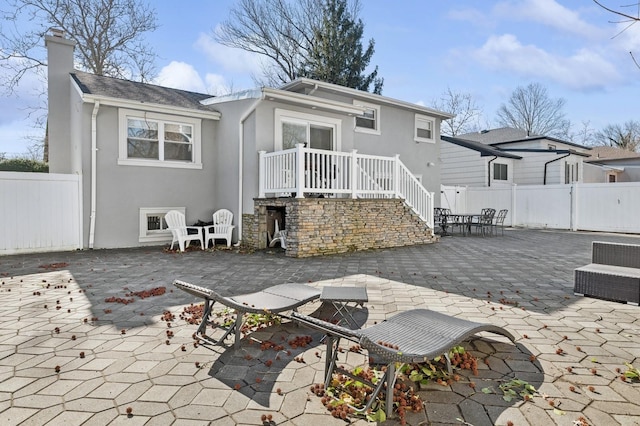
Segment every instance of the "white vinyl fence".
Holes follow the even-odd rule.
[[[0,255],[33,252],[71,250],[81,248],[81,231],[82,227],[81,208],[81,181],[78,175],[35,173],[0,172]]]
[[[475,213],[486,207],[509,210],[505,225],[538,228],[560,229],[628,233],[640,233],[640,181],[627,183],[576,183],[568,185],[522,185],[486,187],[441,186],[441,207],[450,208],[453,212],[466,213]]]

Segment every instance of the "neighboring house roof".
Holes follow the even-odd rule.
[[[146,103],[211,112],[215,112],[214,108],[202,104],[201,101],[213,97],[210,95],[170,88],[151,84],[97,75],[79,71],[74,71],[71,75],[81,92],[86,95]]]
[[[625,150],[620,148],[609,146],[599,146],[597,147],[593,147],[590,153],[591,155],[587,162],[593,163],[618,160],[640,158],[640,153],[633,151]]]
[[[522,159],[522,157],[517,155],[512,154],[502,151],[498,148],[495,148],[475,141],[467,140],[461,138],[441,135],[441,139],[454,144],[460,146],[476,151],[480,153],[481,157],[488,156],[494,156],[506,158],[518,159]]]
[[[477,132],[469,133],[456,136],[459,138],[479,142],[488,145],[496,146],[501,144],[544,139],[577,147],[584,149],[591,149],[585,146],[568,141],[552,137],[532,134],[528,134],[526,130],[519,129],[515,128],[505,127],[496,129],[484,130]]]

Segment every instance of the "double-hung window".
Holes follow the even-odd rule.
[[[186,168],[201,168],[200,119],[172,116],[154,113],[121,109],[119,119],[120,127],[119,155],[118,164],[129,165]]]
[[[354,105],[359,106],[364,108],[364,114],[355,117],[355,130],[358,132],[374,134],[380,134],[380,106],[357,101],[353,101]]]
[[[434,135],[435,129],[435,121],[432,117],[417,115],[415,117],[415,132],[414,137],[416,142],[426,142],[435,143],[435,139]]]

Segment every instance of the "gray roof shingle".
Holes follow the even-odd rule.
[[[501,128],[486,130],[456,136],[461,139],[474,141],[488,145],[494,146],[505,143],[544,139],[561,143],[581,148],[590,149],[590,148],[576,143],[553,137],[534,134],[527,134],[527,131],[521,129],[506,127]]]
[[[633,158],[640,158],[640,153],[633,151],[625,150],[620,148],[609,146],[596,146],[598,147],[593,147],[590,153],[591,157],[586,161],[591,162],[595,162],[609,160],[613,160]]]
[[[478,132],[474,132],[456,136],[461,139],[479,142],[487,145],[491,145],[499,143],[509,142],[530,139],[539,138],[542,136],[536,135],[528,135],[525,130],[513,128],[506,127],[502,128],[485,130]]]
[[[216,110],[209,106],[203,105],[199,101],[213,97],[212,95],[204,94],[171,88],[156,85],[97,75],[79,71],[74,71],[71,75],[75,82],[76,82],[82,93],[113,98],[136,101],[153,104],[157,104],[212,112]]]

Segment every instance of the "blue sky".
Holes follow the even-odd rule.
[[[547,88],[551,96],[567,99],[565,111],[577,130],[587,120],[595,130],[610,124],[639,119],[640,72],[628,53],[633,50],[640,60],[640,24],[626,28],[621,24],[611,23],[618,19],[589,0],[460,0],[453,2],[414,0],[361,0],[362,8],[360,16],[365,25],[365,40],[375,39],[375,53],[370,64],[379,66],[379,75],[385,78],[382,95],[430,106],[447,88],[472,94],[484,112],[479,125],[486,128],[495,126],[495,112],[517,86],[537,81]],[[211,36],[215,28],[228,17],[233,0],[154,1],[161,27],[147,38],[158,54],[158,84],[214,94],[254,87],[251,75],[259,73],[259,59],[244,52],[218,45]],[[18,97],[3,97],[0,106],[0,152],[23,153],[31,143],[25,136],[38,136],[40,132],[33,129],[22,108],[29,103],[39,102],[34,96],[37,79],[31,78],[21,86]],[[625,2],[617,0],[602,0],[609,6],[616,7]],[[637,14],[637,9],[629,8],[630,14]]]

